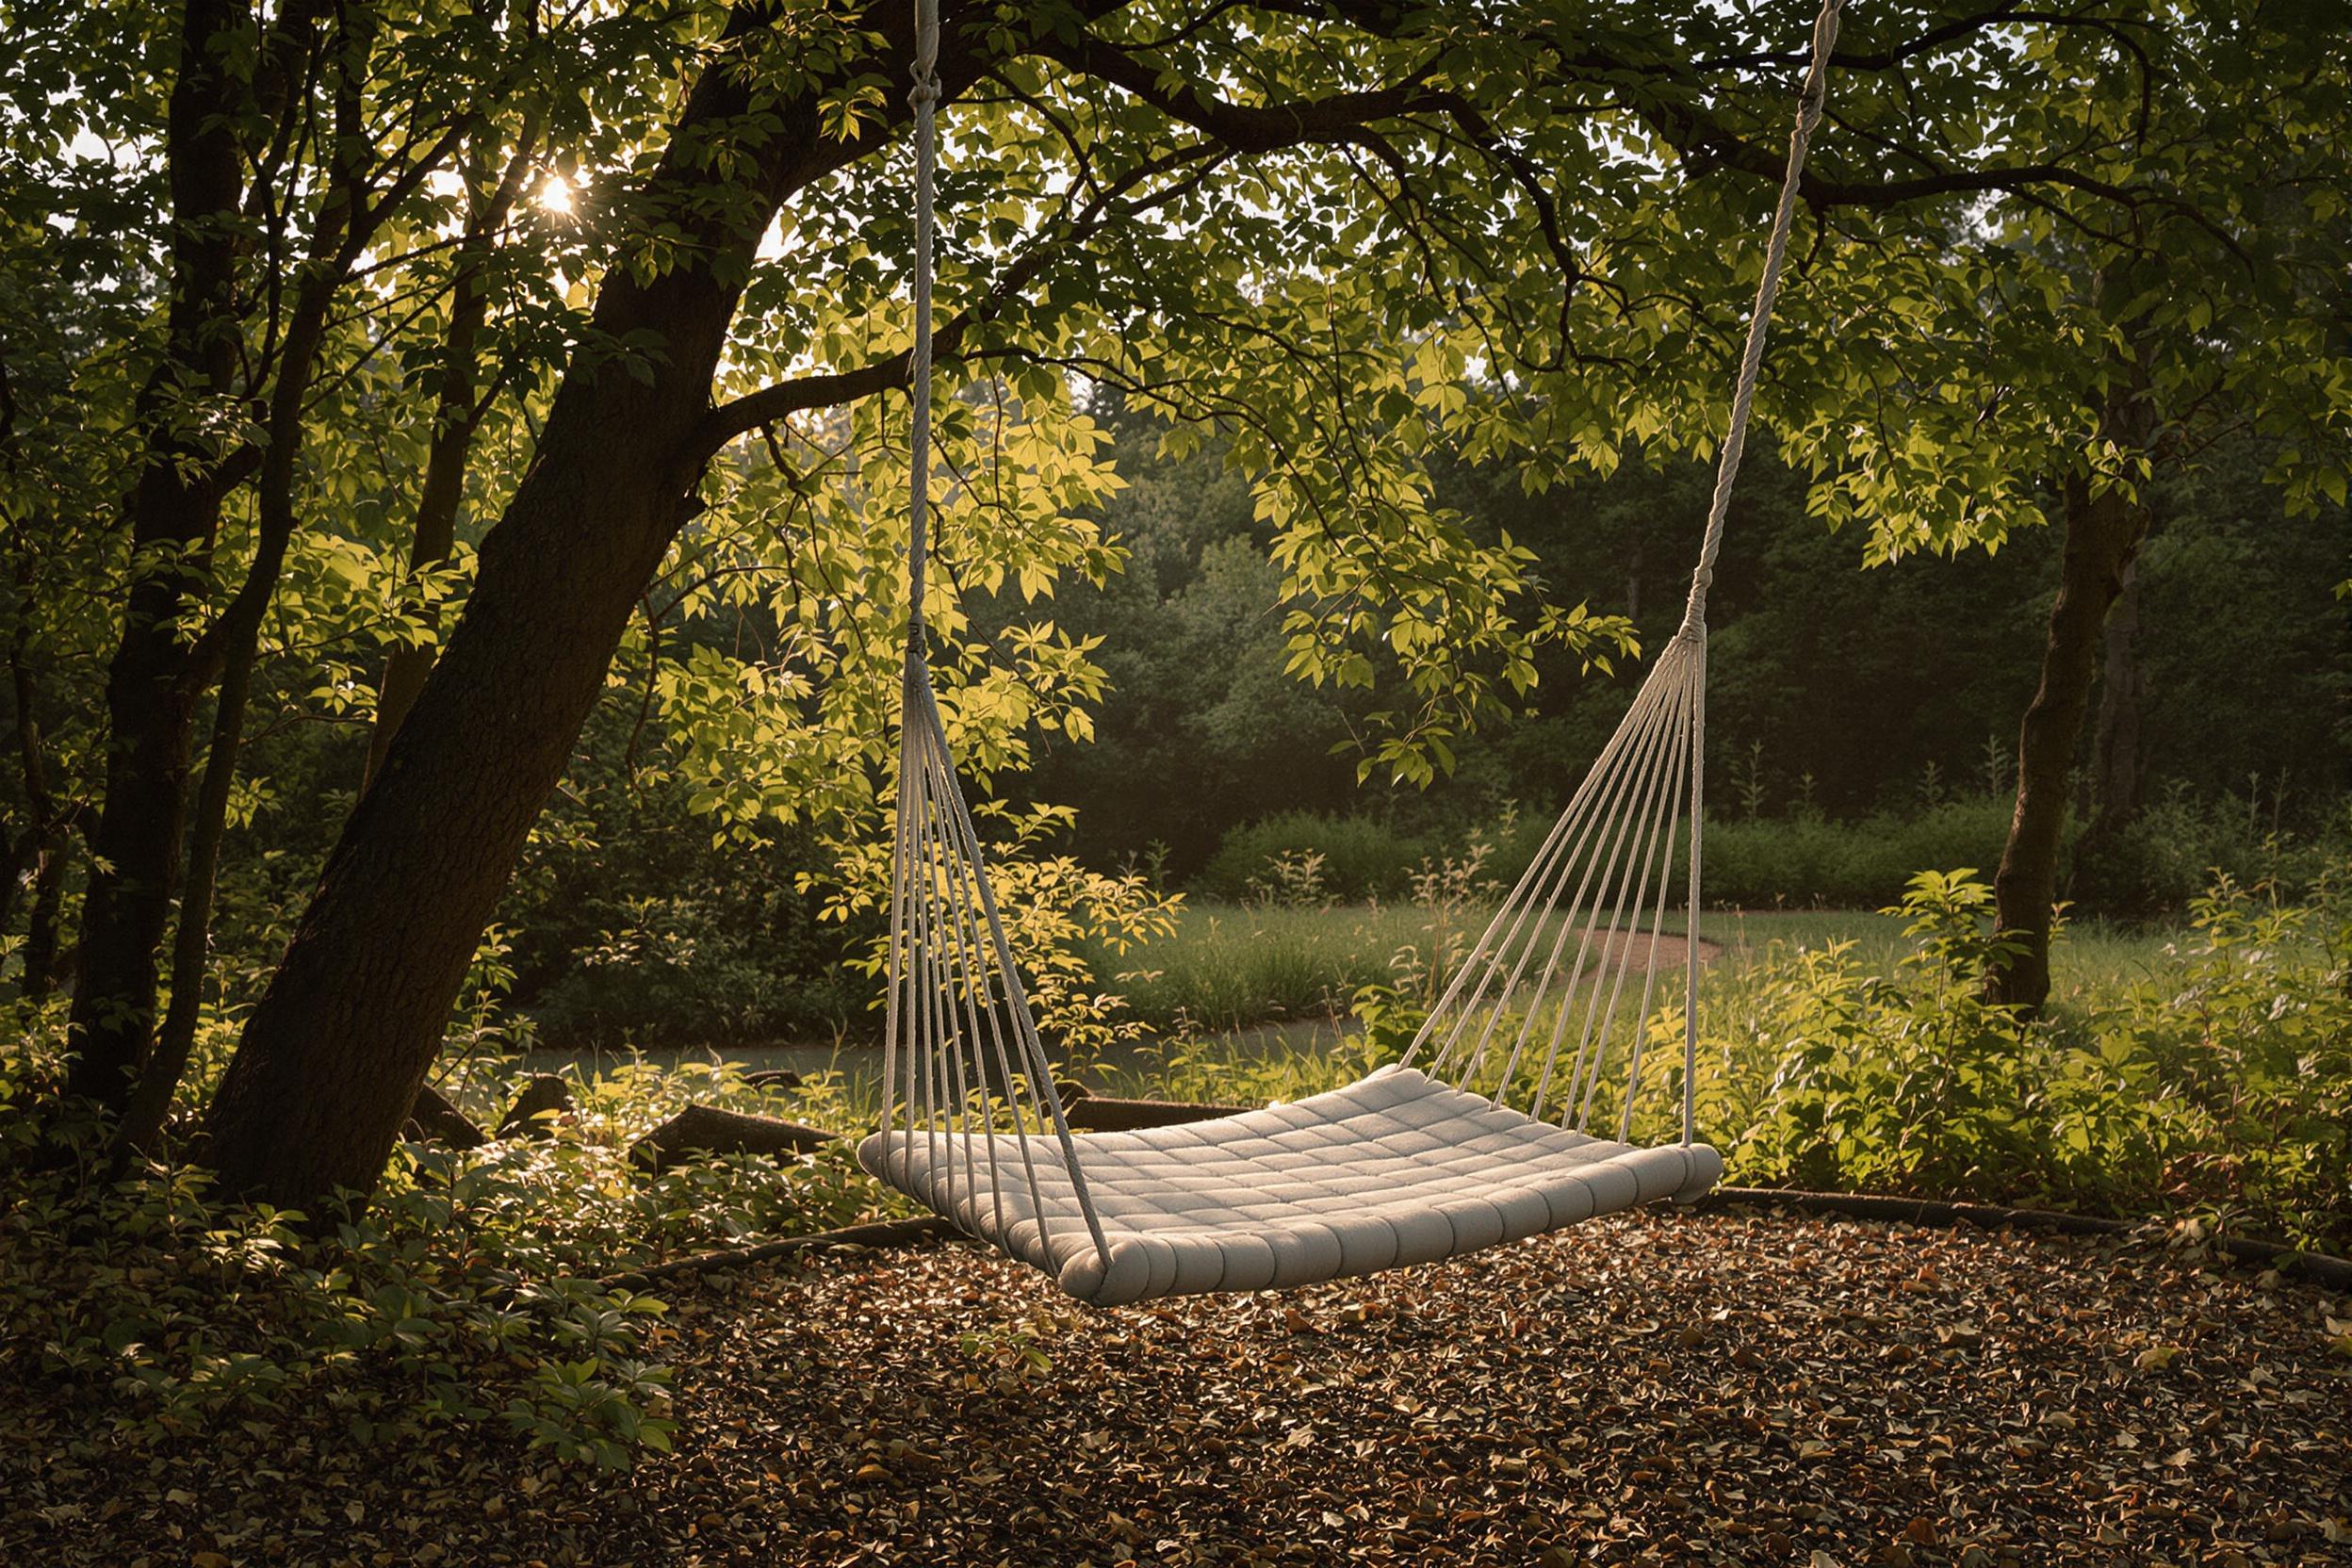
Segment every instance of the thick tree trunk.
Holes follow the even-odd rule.
[[[560,388],[529,473],[484,546],[466,608],[333,852],[320,884],[221,1084],[210,1111],[211,1160],[227,1188],[299,1206],[340,1189],[369,1191],[441,1041],[451,1001],[532,823],[564,770],[634,603],[674,533],[697,474],[679,463],[702,414],[742,278],[775,203],[734,219],[689,218],[712,257],[646,280],[616,268],[597,300],[596,342],[658,340],[661,351],[631,367],[582,353]],[[743,109],[745,88],[722,68],[700,80],[649,194],[652,208],[688,215],[717,176],[679,152]]]
[[[2037,1010],[2050,990],[2050,949],[2061,844],[2072,770],[2101,652],[2104,623],[2146,529],[2148,515],[2141,499],[2111,488],[2095,496],[2087,478],[2073,476],[2066,482],[2063,501],[2066,532],[2059,592],[2050,615],[2039,686],[2021,725],[2017,799],[2013,823],[1995,882],[1998,924],[2023,942],[2025,951],[1987,978],[1986,992],[1994,1001]]]
[[[630,308],[599,311],[600,330],[663,332],[670,363],[646,385],[618,368],[569,378],[550,416],[534,466],[484,547],[471,599],[374,783],[359,803],[210,1108],[211,1161],[229,1188],[300,1207],[339,1187],[369,1190],[435,1053],[467,964],[537,812],[564,769],[635,598],[669,540],[690,476],[669,466],[691,421],[702,411],[724,315],[689,300],[657,315],[646,297],[685,293],[678,274],[645,288],[626,282],[607,289]]]
[[[201,583],[190,558],[211,540],[221,508],[216,453],[177,405],[188,393],[216,397],[231,389],[236,367],[235,253],[242,179],[236,132],[238,88],[224,66],[236,57],[220,41],[252,25],[251,8],[237,0],[187,0],[181,32],[179,67],[170,102],[166,140],[172,204],[172,292],[165,353],[139,400],[150,449],[127,504],[134,556],[122,632],[109,667],[106,695],[109,741],[104,803],[88,841],[92,869],[82,919],[80,974],[73,1012],[75,1048],[66,1090],[119,1109],[147,1054],[155,1021],[158,951],[176,890],[198,693],[186,678],[188,651],[178,622]]]
[[[462,617],[329,859],[322,880],[219,1089],[210,1113],[210,1160],[227,1189],[287,1205],[311,1206],[340,1189],[370,1191],[435,1054],[466,967],[546,796],[560,778],[634,605],[687,510],[702,462],[694,439],[742,282],[783,195],[865,154],[881,130],[848,143],[823,135],[816,104],[825,86],[746,118],[755,84],[723,64],[704,72],[636,212],[640,221],[675,220],[682,230],[676,269],[648,279],[616,267],[597,299],[591,345],[657,342],[659,351],[622,366],[607,348],[584,348],[560,386],[530,470],[482,548],[478,576]],[[883,59],[846,62],[844,71],[904,74],[910,26],[900,6],[869,13],[890,41]],[[940,72],[950,91],[977,75],[977,58],[950,55]],[[735,39],[764,26],[763,14],[740,9],[728,24]],[[710,156],[713,141],[741,151],[746,163]]]

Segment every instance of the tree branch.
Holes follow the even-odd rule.
[[[1400,82],[1380,89],[1335,93],[1320,98],[1266,106],[1236,105],[1189,85],[1172,86],[1161,71],[1139,57],[1088,35],[1070,39],[1049,35],[1038,41],[1036,52],[1075,73],[1119,88],[1177,121],[1213,137],[1230,152],[1249,154],[1274,152],[1299,145],[1346,139],[1364,123],[1441,106],[1441,96],[1423,92],[1422,85],[1438,63],[1433,57]]]

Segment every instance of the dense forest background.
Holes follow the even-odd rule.
[[[1133,482],[1105,519],[1135,552],[1130,569],[1103,589],[1067,593],[1055,613],[1064,627],[1100,636],[1113,684],[1093,745],[1057,750],[1038,767],[1037,792],[1080,808],[1076,841],[1089,857],[1112,858],[1158,843],[1180,880],[1200,873],[1234,827],[1288,811],[1370,815],[1408,834],[1460,835],[1513,802],[1539,818],[1561,806],[1638,684],[1638,663],[1605,672],[1552,661],[1527,712],[1495,724],[1463,747],[1455,775],[1427,791],[1359,783],[1355,717],[1401,699],[1379,688],[1337,700],[1286,678],[1274,577],[1252,528],[1248,492],[1208,451],[1172,464],[1155,459],[1156,430],[1120,423],[1119,466]],[[2007,791],[2017,718],[2031,695],[2057,570],[2051,532],[2021,531],[1998,550],[1917,556],[1861,572],[1859,545],[1805,515],[1800,479],[1762,458],[1737,500],[1713,595],[1707,773],[1711,808],[1737,816],[1818,813],[1840,822]],[[2099,726],[2137,733],[2130,758],[2086,747],[2085,808],[2183,797],[2241,811],[2251,825],[2312,831],[2336,813],[2345,781],[2352,622],[2335,594],[2352,542],[2340,508],[2291,519],[2256,482],[2265,456],[2248,444],[2158,498],[2159,527],[2137,568],[2133,607],[2112,634]],[[1678,624],[1711,476],[1697,465],[1624,468],[1609,480],[1527,496],[1511,476],[1457,467],[1446,477],[1454,505],[1534,550],[1552,596],[1630,617],[1653,648]]]

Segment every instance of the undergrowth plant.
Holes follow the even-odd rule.
[[[1703,1009],[1702,1117],[1728,1154],[1733,1181],[2048,1204],[2126,1217],[2184,1216],[2335,1251],[2352,1245],[2352,902],[2332,877],[2304,905],[2223,878],[2195,903],[2190,929],[2134,982],[2083,995],[2032,1021],[1982,1000],[1980,977],[2009,950],[1990,923],[1990,890],[1968,872],[1922,874],[1901,905],[1912,948],[1889,976],[1858,964],[1849,942],[1773,952]]]
[[[1389,957],[1387,978],[1354,989],[1351,1010],[1365,1038],[1377,1052],[1394,1057],[1407,1048],[1474,945],[1479,930],[1503,890],[1488,869],[1495,852],[1495,840],[1474,830],[1462,855],[1425,858],[1411,880],[1412,906],[1421,916],[1416,939],[1398,946]],[[1507,809],[1498,835],[1508,841],[1517,828],[1516,807]]]
[[[639,1447],[666,1448],[671,1441],[662,1299],[605,1280],[680,1253],[839,1225],[874,1208],[879,1197],[841,1149],[781,1164],[740,1156],[690,1163],[651,1177],[629,1163],[627,1144],[684,1102],[681,1086],[651,1067],[574,1086],[580,1109],[527,1135],[463,1152],[439,1144],[400,1144],[377,1195],[340,1213],[307,1214],[223,1201],[199,1166],[166,1157],[110,1175],[99,1129],[68,1127],[31,1107],[59,1060],[56,1030],[13,1036],[0,1054],[0,1383],[71,1396],[76,1388],[111,1396],[119,1439],[140,1447],[255,1418],[320,1414],[369,1440],[409,1443],[434,1432],[501,1428],[559,1459],[623,1468]],[[763,1096],[725,1067],[691,1086],[691,1097],[752,1108]],[[511,1094],[520,1064],[475,1061],[466,1098]]]
[[[1992,929],[1992,890],[1967,870],[1919,874],[1900,907],[1911,946],[1892,977],[1870,972],[1854,962],[1851,941],[1795,955],[1762,977],[1764,1037],[1777,1057],[1761,1116],[1738,1142],[1738,1159],[1788,1184],[1846,1189],[1960,1192],[1981,1187],[1989,1166],[2006,1171],[2033,1168],[2037,1153],[2031,1057],[2017,1012],[1983,1000],[1983,975],[2018,950]]]

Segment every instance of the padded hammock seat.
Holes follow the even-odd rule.
[[[1584,1135],[1446,1086],[1410,1067],[1388,1067],[1338,1090],[1217,1120],[1076,1138],[1079,1164],[1108,1245],[1107,1266],[1083,1221],[1075,1189],[1061,1163],[1038,1149],[1033,1162],[1046,1223],[1039,1225],[1017,1138],[892,1131],[868,1136],[858,1154],[868,1172],[934,1207],[963,1230],[1049,1273],[1068,1295],[1104,1307],[1171,1295],[1283,1288],[1440,1260],[1664,1198],[1698,1198],[1722,1177],[1722,1158],[1704,1142],[1646,1148]]]

